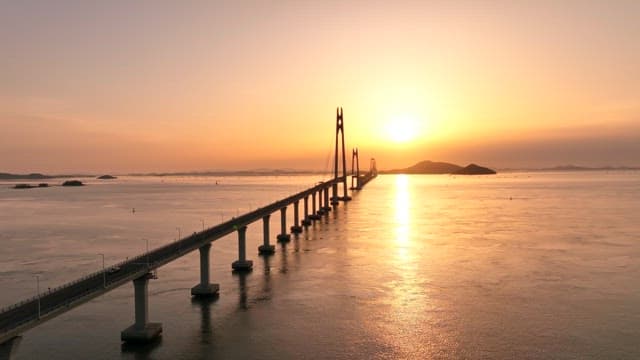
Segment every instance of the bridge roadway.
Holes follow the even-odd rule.
[[[135,279],[139,278],[152,271],[207,244],[225,236],[289,205],[322,190],[329,191],[334,184],[338,184],[345,181],[345,176],[319,183],[313,187],[200,232],[186,237],[115,265],[111,265],[104,270],[92,274],[40,294],[39,298],[35,297],[3,309],[0,315],[0,344],[28,330],[69,310]],[[115,272],[108,271],[116,266],[121,269]]]
[[[361,175],[358,176],[358,178],[356,190],[358,190],[362,189],[365,185],[376,177],[377,177],[377,173],[376,172],[372,172],[370,171],[365,174]]]

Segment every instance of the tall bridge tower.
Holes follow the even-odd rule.
[[[348,201],[352,198],[348,196],[347,189],[346,155],[344,135],[343,110],[342,107],[338,107],[336,114],[336,127],[335,150],[334,173],[334,179],[339,179],[339,140],[341,141],[342,161],[342,174],[343,196],[338,196],[338,185],[334,183],[333,192],[332,204],[337,204],[338,200]]]

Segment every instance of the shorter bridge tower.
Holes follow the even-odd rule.
[[[358,148],[354,148],[352,151],[352,159],[351,180],[351,185],[350,189],[355,190],[360,188],[359,181],[360,174],[359,165]],[[355,186],[354,184],[355,181]]]

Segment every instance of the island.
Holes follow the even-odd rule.
[[[494,170],[474,164],[469,164],[468,166],[464,167],[455,164],[444,162],[437,162],[426,160],[404,169],[397,169],[384,171],[380,171],[380,174],[442,174],[465,175],[476,175],[497,174]]]
[[[77,180],[68,180],[63,183],[62,186],[82,186],[84,185],[81,181]]]
[[[36,185],[35,184],[21,183],[20,183],[13,186],[13,189],[25,189],[38,188],[49,187],[49,184],[47,183],[40,183]]]
[[[102,180],[108,180],[117,179],[117,177],[110,175],[104,175],[97,177],[97,179]]]
[[[462,167],[454,164],[443,162],[435,162],[427,160],[426,161],[422,161],[410,167],[402,169],[396,169],[387,171],[383,171],[380,173],[387,174],[449,174],[453,173],[462,169]]]
[[[469,165],[457,171],[452,173],[452,174],[457,175],[489,175],[496,174],[496,171],[495,171],[491,169],[474,164],[469,164]]]
[[[14,185],[13,189],[27,189],[34,188],[35,186],[31,184],[27,184],[21,183],[22,184],[18,184]]]

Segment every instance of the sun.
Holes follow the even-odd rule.
[[[399,116],[392,118],[388,124],[386,131],[386,134],[391,141],[397,143],[405,143],[410,142],[415,139],[418,135],[419,131],[419,125],[417,121],[413,118],[408,116]]]

